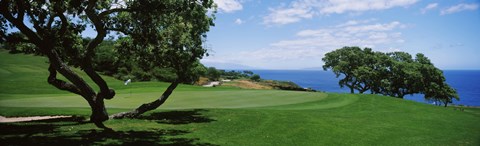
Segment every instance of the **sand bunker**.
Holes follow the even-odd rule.
[[[70,118],[73,116],[40,116],[24,117],[6,117],[0,116],[0,123],[3,123],[18,122],[32,121],[41,120],[56,119],[63,118]]]

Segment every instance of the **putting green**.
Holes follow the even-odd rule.
[[[163,106],[161,106],[161,109],[182,109],[205,108],[254,108],[306,103],[315,103],[313,104],[307,104],[311,107],[319,108],[315,101],[325,100],[327,102],[332,102],[332,99],[340,100],[340,102],[333,104],[333,106],[340,105],[346,105],[352,101],[345,101],[341,98],[328,98],[327,94],[322,93],[286,91],[268,90],[242,90],[220,91],[211,90],[199,91],[179,91],[175,91]],[[16,94],[8,96],[16,96],[5,100],[0,100],[0,107],[88,107],[88,105],[82,97],[71,94],[59,94],[50,94],[33,96],[31,95]],[[118,94],[113,100],[106,100],[106,106],[109,108],[128,108],[128,109],[137,107],[143,103],[149,102],[154,100],[161,95],[161,92],[151,92],[149,93],[131,93]],[[327,107],[332,105],[329,103]],[[308,106],[303,108],[309,108]]]

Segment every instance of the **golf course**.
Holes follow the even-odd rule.
[[[51,145],[62,144],[85,145],[100,144],[123,145],[135,144],[158,145],[480,145],[480,108],[466,108],[462,110],[452,107],[445,108],[391,97],[365,94],[348,94],[270,90],[253,90],[222,86],[211,88],[188,85],[180,85],[164,105],[135,119],[109,120],[104,124],[115,131],[107,131],[96,127],[87,121],[91,111],[86,101],[80,96],[59,90],[48,84],[46,80],[48,75],[46,58],[37,56],[20,54],[9,54],[5,51],[0,51],[0,115],[4,117],[51,116],[73,116],[68,118],[23,122],[0,123],[0,144],[5,145]],[[161,82],[136,82],[126,85],[121,81],[104,75],[107,82],[118,92],[114,99],[104,101],[109,114],[132,110],[142,104],[156,99],[169,84]],[[78,69],[79,74],[83,75]]]

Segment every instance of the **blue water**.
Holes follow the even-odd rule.
[[[260,75],[262,79],[282,80],[287,81],[291,81],[305,88],[312,88],[319,91],[346,93],[350,92],[348,88],[341,88],[338,84],[338,80],[335,76],[332,71],[310,70],[254,70],[253,72]],[[457,70],[445,70],[444,73],[445,76],[449,85],[456,89],[460,97],[460,101],[454,101],[454,104],[459,104],[473,106],[480,106],[480,70],[471,71]],[[423,95],[418,94],[418,95],[409,96],[405,96],[405,99],[421,102],[428,103],[424,100]]]

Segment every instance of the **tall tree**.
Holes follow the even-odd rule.
[[[419,71],[421,75],[421,84],[419,88],[422,88],[421,92],[427,100],[432,100],[443,103],[446,107],[449,103],[453,103],[453,99],[459,100],[459,97],[455,89],[454,89],[448,85],[442,71],[434,66],[428,58],[424,54],[418,53],[416,56],[415,60],[419,65]]]
[[[137,46],[144,44],[146,49],[134,51],[136,56],[140,56],[147,60],[156,61],[162,65],[169,65],[177,67],[181,79],[187,76],[190,64],[205,54],[205,49],[200,48],[202,40],[191,36],[203,36],[213,22],[206,14],[208,9],[212,7],[212,2],[208,0],[174,0],[164,1],[160,0],[142,1],[129,1],[111,0],[107,1],[89,0],[77,0],[55,1],[33,0],[34,1],[18,0],[14,1],[2,0],[0,4],[0,37],[6,42],[7,27],[16,28],[27,38],[21,41],[32,43],[39,49],[40,53],[49,59],[49,69],[48,83],[61,90],[65,90],[82,96],[89,104],[92,111],[90,119],[97,127],[106,128],[103,122],[109,119],[104,103],[104,99],[112,99],[115,93],[94,69],[92,61],[97,47],[104,39],[109,32],[120,32],[132,37]],[[70,67],[80,67],[100,89],[97,93],[83,78],[73,71]],[[86,43],[82,42],[81,34],[87,26],[91,26],[97,33],[95,37]],[[174,82],[164,94],[169,95],[179,82]],[[67,80],[57,79],[57,73],[63,75]],[[172,28],[167,31],[156,31],[165,27]]]
[[[355,89],[362,93],[368,90],[375,94],[381,94],[399,98],[403,98],[405,95],[421,93],[425,95],[425,99],[430,100],[435,100],[441,102],[446,106],[454,99],[459,99],[455,90],[447,84],[443,72],[434,66],[427,57],[422,54],[417,54],[415,59],[409,54],[405,52],[395,52],[389,53],[373,52],[370,48],[361,49],[357,47],[343,47],[343,48],[327,53],[323,59],[325,62],[324,69],[331,69],[338,77],[342,73],[346,78],[339,80],[340,87],[348,86],[353,94]]]
[[[339,85],[343,88],[345,85],[349,88],[351,93],[354,93],[355,89],[360,87],[361,82],[358,80],[358,76],[356,76],[354,71],[360,67],[364,64],[363,55],[364,55],[363,50],[358,47],[344,47],[328,53],[322,59],[325,63],[322,68],[325,70],[331,69],[333,71],[337,78],[344,74],[344,78],[339,81]]]

